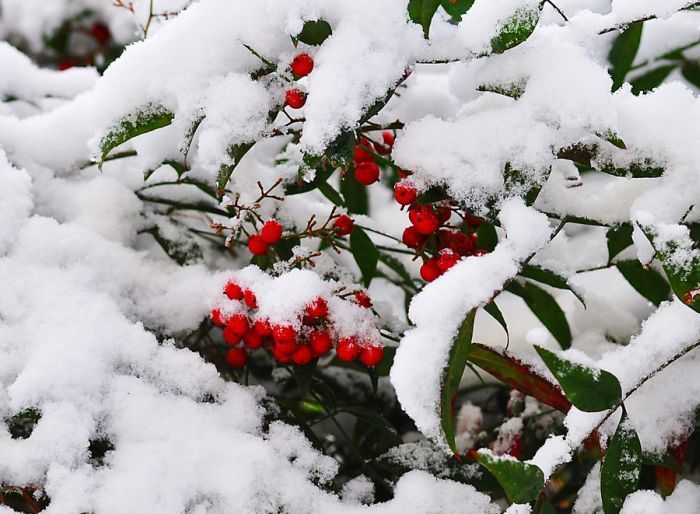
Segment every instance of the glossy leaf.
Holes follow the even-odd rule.
[[[444,10],[454,19],[459,21],[466,12],[473,6],[474,0],[441,0],[441,4]]]
[[[171,124],[174,118],[174,113],[159,105],[148,105],[137,112],[123,118],[113,127],[108,132],[101,140],[99,144],[101,154],[98,162],[100,169],[111,150],[136,137],[169,125]]]
[[[230,146],[227,151],[231,161],[230,163],[222,164],[219,169],[216,182],[217,186],[217,193],[221,196],[223,196],[226,187],[235,169],[247,152],[251,149],[254,144],[253,142]]]
[[[613,81],[612,91],[614,91],[620,88],[623,83],[626,76],[630,69],[635,58],[640,44],[643,26],[643,22],[637,22],[629,25],[625,31],[620,33],[613,43],[608,57],[611,64],[609,72]]]
[[[639,261],[634,260],[621,261],[616,263],[616,267],[632,287],[644,297],[657,306],[662,302],[669,299],[671,294],[671,288],[663,277],[655,270],[649,267],[645,268]]]
[[[525,463],[510,457],[498,457],[483,449],[476,453],[476,460],[490,471],[496,478],[502,487],[508,498],[512,503],[525,504],[531,502],[537,497],[544,486],[545,477],[541,469],[535,465]]]
[[[608,262],[611,262],[613,258],[625,249],[633,244],[632,237],[633,228],[631,223],[627,222],[611,227],[606,233],[608,253]]]
[[[441,3],[441,0],[409,0],[408,9],[409,18],[414,22],[420,25],[423,29],[424,37],[428,40],[429,34],[429,30],[432,19]]]
[[[481,225],[476,229],[477,239],[476,244],[478,249],[485,250],[489,252],[493,251],[498,243],[498,236],[495,227],[492,223],[486,222]]]
[[[356,226],[350,234],[350,249],[361,272],[364,286],[368,287],[375,274],[379,257],[379,252],[374,244],[365,231]]]
[[[531,366],[506,353],[474,342],[470,348],[469,361],[490,374],[506,385],[527,395],[532,396],[540,401],[565,413],[569,411],[571,403],[565,396],[559,386],[550,382],[535,372]]]
[[[673,64],[671,65],[666,65],[655,68],[631,81],[632,93],[636,95],[651,91],[660,85],[677,66]]]
[[[497,305],[494,300],[492,301],[484,306],[483,305],[483,309],[501,325],[504,330],[506,334],[507,338],[506,349],[510,343],[508,326],[504,317],[502,313]]]
[[[571,287],[565,277],[559,275],[552,271],[537,265],[526,264],[522,266],[519,275],[524,277],[550,286],[555,288],[568,290],[578,298],[583,304],[584,302],[582,297],[575,291]]]
[[[513,280],[505,288],[505,290],[521,297],[533,313],[551,333],[563,349],[568,349],[571,345],[571,334],[568,322],[564,313],[554,298],[548,293],[539,287],[529,282],[522,284]]]
[[[357,182],[354,178],[352,172],[349,172],[340,180],[340,192],[343,197],[345,205],[349,213],[360,214],[367,214],[369,209],[369,202],[367,190],[367,187]]]
[[[621,401],[622,393],[620,384],[616,377],[607,371],[588,367],[569,361],[542,347],[535,346],[536,350],[544,362],[558,381],[571,403],[579,409],[586,412],[597,412],[618,407]]]
[[[681,72],[684,78],[696,87],[700,88],[700,63],[697,61],[689,61],[682,66]]]
[[[607,449],[601,468],[601,494],[604,512],[606,514],[618,514],[623,506],[625,498],[630,494],[638,490],[642,464],[642,456],[641,443],[623,407],[623,414],[617,429]]]
[[[317,46],[322,44],[328,36],[329,37],[332,33],[332,29],[329,23],[324,20],[318,20],[305,22],[301,32],[297,35],[295,39],[308,45]]]
[[[443,372],[441,386],[441,394],[440,411],[442,428],[447,442],[456,457],[460,458],[455,439],[454,414],[454,401],[457,394],[463,373],[468,361],[473,334],[474,325],[477,309],[470,310],[464,319],[454,340],[450,352],[447,366]]]
[[[501,26],[499,32],[491,41],[492,53],[499,54],[504,52],[524,42],[533,32],[539,20],[540,10],[536,7],[521,7]]]

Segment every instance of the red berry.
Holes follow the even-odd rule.
[[[318,297],[311,304],[307,306],[305,312],[310,318],[317,319],[323,318],[327,316],[328,312],[328,305],[325,299]]]
[[[247,316],[240,314],[236,314],[230,318],[227,324],[227,328],[234,334],[242,338],[250,329],[250,325]]]
[[[357,182],[363,185],[370,185],[378,181],[380,172],[376,164],[372,162],[362,162],[357,165],[354,176]]]
[[[417,196],[417,192],[414,186],[408,183],[398,183],[395,187],[395,198],[398,203],[402,205],[408,205],[414,202]]]
[[[272,336],[272,328],[268,320],[256,320],[253,325],[253,330],[260,335],[264,337]]]
[[[280,352],[287,355],[291,355],[296,351],[299,346],[298,342],[295,340],[290,341],[282,342],[276,342],[275,347]]]
[[[272,349],[273,357],[279,362],[283,363],[287,363],[291,360],[289,355],[280,351],[280,349],[276,346]]]
[[[263,226],[261,230],[260,236],[263,241],[268,244],[275,244],[281,239],[282,235],[283,229],[282,225],[275,220],[268,220]]]
[[[292,61],[291,65],[291,69],[294,75],[298,77],[303,77],[309,75],[313,69],[314,65],[314,62],[311,56],[306,53],[302,53],[295,56]]]
[[[378,143],[375,142],[373,145],[374,149],[377,154],[385,156],[390,154],[391,152],[391,148],[382,144]]]
[[[364,162],[374,162],[374,157],[362,147],[368,148],[371,146],[371,142],[365,138],[362,138],[359,145],[358,143],[354,149],[353,161],[357,164]]]
[[[447,249],[441,251],[436,263],[441,273],[445,272],[456,264],[460,260],[460,256],[451,250]]]
[[[64,59],[59,62],[58,66],[58,70],[60,71],[64,71],[73,67],[78,66],[78,62],[72,59]]]
[[[439,248],[448,248],[455,252],[461,256],[465,256],[470,255],[473,248],[473,241],[468,235],[461,232],[451,232],[447,230],[439,230],[437,243]]]
[[[476,256],[480,256],[490,253],[486,250],[482,249],[477,249],[473,251],[473,255]]]
[[[324,355],[329,352],[332,347],[332,340],[330,334],[326,331],[315,331],[310,334],[309,339],[309,344],[315,356],[320,356]]]
[[[254,350],[260,348],[262,345],[264,340],[263,336],[258,333],[258,332],[254,330],[249,330],[243,337],[244,344],[247,349]]]
[[[345,215],[341,215],[334,220],[333,226],[335,230],[338,235],[343,236],[350,234],[353,230],[354,222],[349,216]]]
[[[440,224],[445,224],[450,220],[452,213],[451,209],[447,206],[441,205],[436,208],[435,212]]]
[[[470,214],[465,214],[464,219],[466,224],[471,227],[476,228],[484,224],[484,220]]]
[[[425,235],[419,233],[414,226],[410,226],[405,229],[402,236],[402,240],[404,244],[410,248],[417,249],[424,243],[426,239]]]
[[[227,320],[226,316],[221,313],[220,309],[217,308],[212,310],[210,317],[212,321],[215,325],[222,326],[222,327],[226,325]]]
[[[230,345],[236,345],[241,342],[242,336],[237,332],[235,328],[232,328],[229,324],[224,328],[223,333],[224,341]]]
[[[388,130],[386,130],[382,132],[382,137],[384,144],[390,147],[394,145],[395,139],[394,133]]]
[[[274,339],[276,344],[292,343],[296,343],[297,333],[293,326],[287,325],[275,325],[272,330]]]
[[[90,33],[94,39],[96,39],[101,45],[105,45],[109,41],[110,37],[110,32],[107,26],[102,23],[97,22],[90,28]]]
[[[285,92],[285,103],[289,106],[294,109],[298,109],[304,106],[306,101],[306,93],[298,89],[292,89]]]
[[[383,347],[374,345],[370,345],[362,348],[359,354],[359,360],[364,364],[369,367],[375,366],[380,363],[383,358],[384,352]]]
[[[359,292],[354,295],[355,297],[355,302],[361,306],[365,308],[370,308],[372,307],[372,303],[370,298],[366,293],[362,292]]]
[[[344,338],[339,341],[337,346],[336,351],[338,358],[342,360],[347,362],[351,362],[356,359],[361,349],[357,342],[354,338]]]
[[[293,362],[298,365],[305,365],[309,363],[314,357],[312,350],[306,345],[300,345],[291,356]]]
[[[421,278],[427,282],[432,282],[442,274],[437,264],[436,259],[429,259],[423,263],[420,269]]]
[[[425,235],[432,234],[439,226],[439,220],[430,207],[426,206],[422,206],[415,209],[409,210],[409,219],[419,233]]]
[[[254,255],[258,256],[265,255],[268,250],[268,244],[261,235],[256,234],[250,237],[248,244],[249,251]]]
[[[257,309],[258,307],[256,295],[250,290],[245,290],[244,293],[244,301],[247,307],[251,309]]]
[[[246,351],[242,348],[234,348],[227,351],[225,358],[226,362],[231,366],[235,368],[240,368],[244,367],[248,360],[248,355]]]
[[[225,293],[228,298],[232,300],[243,300],[244,296],[242,288],[233,282],[229,282],[225,287]]]

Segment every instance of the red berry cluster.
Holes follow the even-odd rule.
[[[405,245],[414,250],[425,259],[420,270],[421,277],[428,282],[433,281],[453,266],[463,257],[474,255],[480,255],[487,252],[476,248],[477,236],[475,229],[484,222],[478,218],[467,214],[460,215],[463,220],[463,227],[449,225],[453,212],[452,206],[450,201],[422,204],[418,199],[417,190],[409,180],[403,180],[395,185],[395,199],[401,206],[408,206],[408,214],[411,225],[404,230],[402,240]],[[428,247],[434,248],[436,254],[429,258],[425,258],[424,251]]]
[[[366,150],[369,149],[381,155],[388,155],[391,151],[395,138],[393,133],[387,130],[382,132],[383,143],[374,142],[366,137],[362,137],[359,144],[355,146],[353,158],[353,164],[355,169],[354,174],[355,180],[362,185],[371,185],[379,180],[380,172],[373,155]]]
[[[244,289],[232,281],[225,286],[224,293],[229,299],[240,303],[243,309],[232,315],[225,315],[219,307],[211,311],[211,319],[214,324],[223,327],[223,337],[225,342],[232,347],[226,352],[226,362],[233,367],[242,368],[248,361],[248,351],[264,348],[269,351],[278,362],[295,364],[301,366],[308,364],[314,359],[328,354],[334,346],[339,359],[348,362],[358,359],[365,365],[370,367],[379,364],[383,357],[383,347],[376,343],[362,342],[356,337],[337,338],[332,322],[328,319],[329,307],[327,300],[319,296],[308,304],[299,315],[302,327],[298,329],[290,324],[272,324],[269,320],[255,315],[258,309],[257,298],[250,289]],[[365,308],[370,308],[372,304],[366,293],[359,292],[354,295],[354,302]]]
[[[310,74],[314,66],[314,62],[311,56],[306,53],[300,53],[294,57],[290,66],[292,72],[296,78],[301,78]],[[305,92],[298,88],[293,88],[285,91],[285,104],[294,109],[298,109],[304,106],[307,96]]]
[[[258,256],[266,254],[270,245],[279,242],[282,237],[283,229],[282,225],[274,219],[270,219],[264,224],[259,234],[255,234],[250,237],[248,243],[248,248],[252,254]]]

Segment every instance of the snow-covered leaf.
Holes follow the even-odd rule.
[[[485,467],[496,477],[510,501],[514,503],[523,504],[528,503],[536,498],[544,486],[545,477],[541,469],[534,465],[525,463],[510,457],[498,457],[483,449],[476,453],[476,460]]]
[[[623,407],[623,414],[615,434],[607,448],[601,469],[601,495],[605,514],[615,514],[619,513],[627,496],[638,489],[642,465],[642,453],[641,444],[637,434],[628,417]]]

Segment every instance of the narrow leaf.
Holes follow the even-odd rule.
[[[231,158],[232,162],[220,166],[217,178],[217,193],[221,196],[223,196],[226,187],[235,169],[247,152],[251,149],[254,144],[254,142],[231,145],[228,149],[228,153]]]
[[[638,489],[642,465],[642,452],[640,440],[623,407],[623,414],[617,429],[607,449],[601,468],[601,494],[604,512],[606,514],[618,514],[622,508],[626,497]]]
[[[677,66],[673,64],[659,67],[651,70],[643,75],[640,76],[631,81],[632,93],[636,95],[651,91],[660,85]]]
[[[684,64],[681,71],[684,78],[689,82],[700,89],[700,63],[697,61],[691,61]]]
[[[358,265],[362,274],[364,287],[368,287],[375,274],[379,257],[379,252],[374,244],[365,231],[356,226],[350,234],[350,245],[351,251]]]
[[[572,289],[565,277],[561,276],[550,270],[539,266],[526,264],[522,266],[522,268],[519,274],[524,277],[550,286],[555,288],[568,290],[573,294],[585,305],[585,303],[582,296]]]
[[[607,371],[588,367],[564,359],[543,347],[535,346],[537,352],[560,384],[568,399],[579,409],[586,412],[597,412],[617,407],[621,401],[622,393],[620,384],[616,377]]]
[[[643,266],[639,261],[635,260],[617,261],[616,266],[620,272],[633,288],[652,303],[658,306],[660,303],[669,299],[671,294],[671,288],[661,274],[652,268]]]
[[[609,72],[613,81],[612,91],[618,90],[624,82],[625,77],[629,71],[636,56],[640,44],[643,26],[643,22],[636,22],[628,26],[626,30],[619,35],[615,40],[613,44],[608,57],[611,64],[611,68]]]
[[[489,303],[482,308],[490,315],[501,325],[504,330],[506,334],[507,338],[506,348],[508,348],[510,340],[509,339],[509,332],[507,324],[505,319],[502,313],[497,305],[494,300]]]
[[[545,477],[543,472],[538,466],[525,463],[511,457],[505,456],[497,457],[487,450],[481,449],[476,453],[476,460],[490,471],[498,480],[510,502],[520,504],[525,504],[531,502],[537,497],[544,486]]]
[[[454,414],[454,402],[469,356],[473,333],[474,325],[477,309],[470,310],[464,319],[454,340],[449,356],[448,363],[442,375],[440,412],[443,431],[447,442],[456,457],[460,459],[455,439]]]
[[[344,199],[344,203],[347,209],[350,213],[361,214],[367,214],[369,207],[367,188],[356,181],[351,173],[347,173],[340,181],[340,191]]]
[[[633,228],[630,222],[612,226],[606,233],[608,252],[608,262],[611,262],[613,258],[625,249],[633,244],[632,237]]]
[[[563,349],[568,349],[571,345],[571,334],[567,319],[564,313],[554,298],[548,293],[539,287],[529,282],[522,284],[512,281],[504,289],[522,298],[533,313],[551,333]]]

